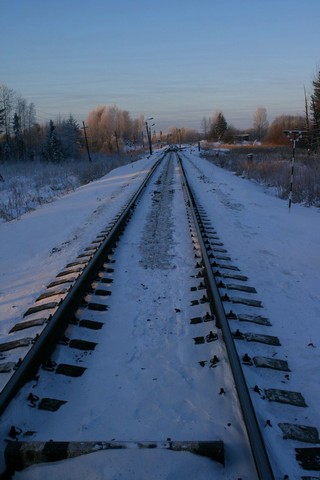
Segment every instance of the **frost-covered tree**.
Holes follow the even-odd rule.
[[[6,159],[10,158],[14,160],[15,156],[26,159],[31,153],[33,149],[31,132],[35,121],[35,108],[33,103],[29,104],[23,97],[16,92],[5,85],[0,84],[0,102],[1,120],[0,133],[2,133],[2,137],[0,140],[1,156]],[[22,151],[22,144],[23,146],[23,154]]]
[[[197,141],[199,136],[197,131],[195,129],[171,127],[168,131],[167,138],[168,136],[167,141],[169,141],[169,143],[177,144],[192,143]]]
[[[4,120],[5,109],[3,108],[4,109],[0,109],[0,135],[3,132]]]
[[[26,100],[21,96],[17,94],[15,104],[15,114],[17,114],[19,118],[22,133],[23,132],[24,132],[27,126],[28,105]]]
[[[35,155],[36,146],[40,139],[36,137],[37,128],[35,128],[36,124],[36,113],[35,106],[33,102],[31,103],[27,105],[26,112],[24,137],[26,146],[27,154],[29,159],[33,159]]]
[[[118,147],[121,148],[125,142],[137,140],[137,136],[139,136],[143,130],[143,121],[141,117],[136,121],[130,118],[129,112],[119,109],[116,105],[108,106],[102,106],[100,105],[90,112],[85,123],[88,127],[89,137],[91,138],[93,150],[103,152],[117,151]]]
[[[201,121],[201,128],[203,135],[205,139],[207,138],[209,133],[211,129],[211,119],[206,117],[203,117]]]
[[[0,84],[0,109],[3,110],[3,122],[5,138],[6,142],[9,142],[11,131],[12,133],[12,121],[14,106],[16,95],[15,91],[3,84]]]
[[[134,145],[139,144],[143,144],[143,134],[145,126],[144,116],[140,114],[140,116],[132,121],[132,142]]]
[[[45,144],[42,152],[42,156],[45,160],[53,162],[58,163],[64,159],[65,157],[60,140],[58,139],[56,129],[54,122],[51,119],[47,128],[47,136]]]
[[[82,132],[80,127],[78,123],[71,114],[67,120],[62,120],[56,128],[58,137],[60,141],[65,157],[70,158],[76,159],[80,157],[81,152],[82,148]]]

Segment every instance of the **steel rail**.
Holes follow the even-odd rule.
[[[106,253],[116,242],[125,224],[137,202],[142,195],[147,184],[167,152],[165,152],[154,164],[137,190],[130,198],[127,204],[115,221],[110,231],[98,249],[90,260],[53,315],[46,326],[0,393],[0,414],[1,416],[10,402],[18,392],[22,386],[33,378],[37,370],[43,361],[49,357],[62,333],[67,327],[70,320],[79,306],[79,303],[96,277],[99,271],[106,260]]]
[[[196,213],[197,207],[195,196],[189,183],[182,163],[181,157],[177,154],[178,162],[180,166],[183,180],[182,184],[188,201],[189,201],[191,213],[195,225],[202,254],[202,258],[205,268],[205,272],[208,288],[208,294],[212,303],[218,322],[222,332],[238,396],[255,464],[259,480],[275,480],[267,451],[261,432],[249,392],[235,345],[219,292],[212,268],[202,236]]]

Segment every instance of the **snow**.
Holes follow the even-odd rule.
[[[141,200],[134,228],[130,223],[123,239],[125,246],[115,257],[117,268],[131,266],[126,275],[115,279],[114,292],[107,301],[113,316],[107,327],[108,370],[112,373],[103,385],[92,379],[92,384],[81,386],[88,393],[75,424],[72,408],[72,391],[66,382],[65,387],[69,402],[45,426],[42,438],[57,438],[61,421],[65,424],[65,440],[76,437],[82,440],[146,440],[164,439],[178,434],[179,439],[211,439],[213,426],[219,416],[218,436],[227,442],[230,437],[226,424],[239,420],[234,398],[217,396],[217,385],[229,388],[228,370],[203,368],[197,365],[198,360],[209,355],[212,347],[205,352],[190,344],[190,337],[205,334],[201,325],[191,330],[189,322],[191,312],[185,310],[185,300],[190,298],[193,262],[190,255],[191,246],[184,239],[188,232],[181,192],[178,187],[177,170],[171,163],[164,173],[170,180],[174,193],[153,185],[146,196],[170,214],[160,223],[150,213],[147,200]],[[268,402],[256,393],[252,398],[258,410],[267,445],[275,445],[279,456],[275,461],[277,473],[295,478],[301,475],[294,456],[294,442],[283,440],[277,423],[287,421],[319,427],[319,367],[320,261],[319,254],[320,226],[318,210],[293,204],[289,213],[287,203],[271,195],[269,191],[256,183],[236,176],[199,157],[198,151],[184,152],[184,164],[193,187],[232,259],[243,274],[249,277],[248,283],[256,288],[264,307],[258,311],[273,323],[267,332],[262,327],[236,322],[234,327],[249,332],[259,332],[278,336],[282,345],[277,357],[288,361],[291,372],[288,379],[284,373],[267,369],[245,368],[249,385],[264,388],[279,388],[301,392],[309,408],[305,409]],[[1,248],[0,253],[1,343],[11,339],[10,327],[21,320],[23,314],[59,271],[82,251],[108,223],[133,192],[160,153],[115,170],[99,180],[14,221],[0,225]],[[212,478],[212,470],[220,478],[255,478],[245,474],[252,469],[247,458],[239,459],[230,447],[238,469],[226,477],[221,466],[213,466],[210,460],[185,453],[176,454],[162,450],[138,451],[99,452],[58,464],[34,466],[14,476],[20,479],[55,478],[120,479],[203,479]],[[101,368],[105,365],[105,352],[98,348],[85,362]],[[94,421],[90,405],[98,394],[104,399],[100,414]],[[42,413],[28,419],[28,427],[41,432]],[[152,241],[160,231],[164,242],[170,238],[171,246],[168,252]],[[2,436],[8,423],[17,424],[12,418],[11,406],[3,416]],[[102,420],[106,410],[113,408],[114,416],[109,422],[107,434]],[[266,346],[255,345],[255,354],[266,355]],[[251,346],[238,342],[240,352],[245,353]],[[139,401],[139,392],[143,392],[149,403]],[[242,435],[241,428],[232,434],[235,440]],[[191,282],[179,282],[186,274]],[[182,362],[178,373],[174,367],[177,362]],[[218,357],[223,359],[226,353],[219,350]],[[21,423],[23,419],[27,409],[21,409]],[[213,370],[216,383],[212,386],[211,381]],[[268,419],[273,426],[263,428]]]
[[[0,262],[1,266],[0,281],[1,303],[1,334],[5,335],[13,321],[18,321],[24,313],[26,305],[31,304],[48,283],[53,279],[57,272],[69,262],[74,260],[77,254],[94,239],[95,234],[103,229],[113,218],[118,210],[133,193],[153,161],[146,159],[137,164],[117,169],[105,177],[80,188],[57,201],[40,207],[36,211],[25,215],[20,219],[1,225],[1,245]]]

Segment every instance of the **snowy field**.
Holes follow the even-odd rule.
[[[304,424],[319,427],[319,404],[320,400],[319,369],[320,266],[319,246],[320,234],[319,210],[295,205],[288,211],[287,203],[274,197],[260,185],[238,177],[200,158],[197,152],[187,152],[184,164],[195,191],[235,264],[258,291],[258,297],[263,303],[263,315],[271,320],[270,334],[278,336],[282,344],[280,356],[288,361],[291,370],[289,379],[280,373],[267,372],[263,375],[252,370],[247,373],[251,385],[258,384],[260,388],[282,388],[302,392],[308,406],[303,412]],[[113,217],[119,208],[134,190],[158,155],[112,171],[103,178],[84,187],[15,221],[0,225],[1,250],[0,254],[1,342],[9,340],[8,331],[13,324],[21,320],[22,315],[60,270],[88,245]],[[124,462],[121,452],[117,453],[122,465],[122,471],[104,470],[104,452],[68,461],[68,468],[59,465],[35,467],[28,472],[16,474],[15,479],[58,478],[63,475],[66,479],[74,478],[79,468],[87,480],[99,478],[118,479],[202,479],[203,460],[185,453],[177,471],[171,470],[166,461],[171,452],[145,452],[136,465],[136,452],[129,451]],[[261,424],[267,420],[273,425],[265,430],[267,444],[279,445],[279,472],[298,479],[301,473],[295,461],[293,442],[282,440],[282,434],[276,423],[280,421],[294,421],[297,407],[280,407],[257,396],[255,402],[260,413]],[[162,264],[152,265],[153,271],[162,270],[172,261],[171,252],[162,252]],[[137,262],[147,267],[151,261],[142,245]],[[146,245],[151,243],[150,233],[145,229],[143,238]],[[136,278],[137,283],[146,285],[148,278],[141,275]],[[154,474],[154,461],[159,467],[159,477]],[[164,421],[159,417],[159,431]],[[179,239],[173,238],[173,244]]]

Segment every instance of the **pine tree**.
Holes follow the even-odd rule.
[[[225,133],[227,129],[228,125],[222,112],[217,112],[214,117],[213,119],[211,131],[211,135],[213,139],[218,141],[222,141]]]
[[[65,157],[60,140],[58,139],[54,122],[50,119],[48,130],[46,142],[44,146],[42,155],[45,160],[53,162],[58,163]]]
[[[317,78],[315,78],[313,82],[314,91],[311,96],[311,100],[312,122],[313,122],[312,127],[313,134],[312,137],[313,148],[317,151],[320,147],[320,72],[319,70]]]
[[[82,134],[81,129],[78,123],[71,114],[67,120],[63,120],[57,129],[64,153],[67,158],[72,158],[74,159],[79,158],[81,152],[82,144]]]
[[[14,114],[13,122],[14,144],[14,151],[18,159],[20,160],[24,159],[25,153],[25,146],[22,131],[21,124],[21,120],[17,113]]]
[[[4,121],[4,115],[5,109],[0,109],[0,136],[3,131]],[[2,159],[3,151],[2,146],[0,141],[0,160]],[[0,181],[5,181],[0,172]]]

